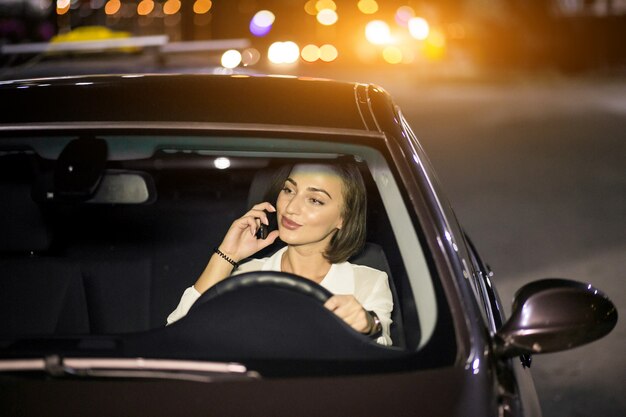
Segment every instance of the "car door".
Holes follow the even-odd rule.
[[[508,359],[499,359],[492,353],[497,375],[499,391],[499,416],[541,416],[540,406],[530,371],[532,359],[530,355],[523,355],[518,358]],[[468,235],[464,234],[467,248],[471,259],[473,272],[470,282],[482,314],[486,327],[492,339],[496,332],[506,321],[506,316],[496,288],[494,284],[494,274],[490,267],[482,260]]]

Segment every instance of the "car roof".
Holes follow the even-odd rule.
[[[363,106],[358,104],[357,89],[368,89],[368,85],[319,79],[283,76],[218,75],[197,74],[127,74],[59,77],[5,81],[0,81],[0,124],[8,125],[38,123],[75,122],[187,122],[279,125],[368,130],[362,114]]]

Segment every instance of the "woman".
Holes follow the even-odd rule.
[[[365,241],[366,191],[358,169],[352,164],[297,164],[291,170],[287,178],[281,181],[281,188],[275,206],[267,202],[257,204],[242,217],[234,221],[203,272],[194,285],[185,291],[177,308],[168,318],[168,325],[183,317],[203,292],[231,275],[260,270],[282,271],[298,275],[318,283],[334,294],[324,305],[358,332],[371,336],[380,344],[391,345],[389,333],[393,303],[386,273],[369,267],[351,264],[346,260],[361,249]],[[268,258],[249,260],[241,265],[237,264],[273,243],[278,237],[288,245]],[[279,229],[269,233],[266,239],[257,239],[255,235],[261,224],[269,224],[267,212],[276,212]]]

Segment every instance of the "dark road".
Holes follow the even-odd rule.
[[[626,263],[626,81],[545,79],[491,83],[431,83],[405,77],[393,82],[380,79],[379,83],[393,94],[429,155],[461,221],[496,274],[495,280],[505,307],[509,308],[515,290],[526,282],[547,277],[564,277],[592,283],[607,293],[622,314],[626,305],[625,277]],[[626,416],[626,389],[623,384],[626,373],[626,326],[622,318],[613,332],[600,341],[566,352],[535,356],[532,368],[545,417]]]

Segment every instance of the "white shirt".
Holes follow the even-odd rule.
[[[391,314],[393,307],[393,300],[386,273],[370,267],[343,262],[344,263],[332,264],[330,269],[320,284],[332,293],[340,295],[353,295],[366,311],[375,311],[381,322],[383,330],[382,336],[377,339],[377,343],[388,346],[392,344],[390,336]],[[288,249],[284,247],[270,257],[261,259],[252,259],[242,264],[234,271],[232,275],[256,271],[281,271],[281,261],[283,253]],[[177,307],[167,318],[168,325],[178,320],[186,315],[191,307],[201,294],[192,286],[185,290]]]

